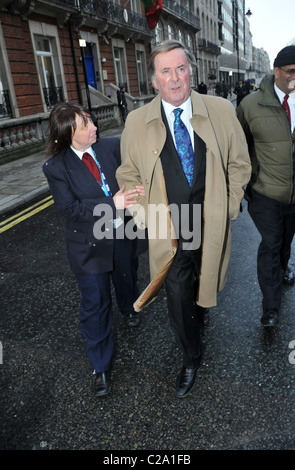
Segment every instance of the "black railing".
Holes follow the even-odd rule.
[[[54,107],[57,103],[64,101],[62,87],[52,87],[48,88],[43,88],[43,93],[46,105],[48,109],[50,109]]]
[[[3,118],[12,117],[12,110],[10,100],[9,92],[8,90],[4,90],[0,92],[0,118]]]
[[[147,83],[145,82],[140,82],[140,93],[143,94],[148,94],[147,85]]]
[[[178,2],[173,0],[165,0],[163,3],[163,9],[168,9],[174,13],[180,18],[184,20],[189,24],[193,26],[194,26],[199,32],[201,28],[200,25],[200,18],[193,14],[193,13],[182,6],[178,0]]]
[[[119,24],[123,26],[127,26],[132,29],[143,31],[152,34],[149,28],[145,17],[141,14],[128,10],[122,6],[117,4],[110,0],[101,0],[97,1],[93,0],[80,0],[76,2],[79,6],[81,13],[86,13],[90,14],[107,21],[111,21],[116,24]]]

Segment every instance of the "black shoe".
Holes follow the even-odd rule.
[[[200,307],[202,306],[197,306],[197,317],[199,321],[201,326],[206,326],[209,324],[210,320],[210,313],[208,308]]]
[[[176,385],[176,395],[180,398],[182,398],[188,395],[191,391],[193,387],[195,380],[196,374],[198,367],[196,368],[188,368],[182,367],[182,368],[177,378]]]
[[[104,372],[97,372],[95,373],[95,377],[94,386],[95,394],[99,396],[104,396],[108,394],[110,390],[110,374],[109,370]]]
[[[263,314],[261,318],[261,324],[266,327],[271,326],[275,326],[278,324],[279,318],[278,319],[279,313],[277,309],[264,309],[263,312]]]
[[[282,277],[283,283],[289,285],[293,285],[294,283],[295,278],[294,274],[288,266],[287,267],[286,269],[282,269]]]
[[[136,312],[132,313],[127,316],[126,317],[126,322],[129,327],[135,327],[139,325],[140,319],[139,321],[139,316]]]

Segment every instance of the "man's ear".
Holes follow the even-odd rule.
[[[158,90],[158,88],[156,79],[152,79],[154,80],[150,80],[152,81],[152,85],[154,89]]]

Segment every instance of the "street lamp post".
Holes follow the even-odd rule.
[[[234,5],[234,10],[235,30],[235,39],[236,43],[237,59],[237,64],[238,82],[240,79],[240,60],[239,39],[239,13],[238,2],[239,1],[235,0]],[[252,13],[249,7],[246,13],[245,12],[245,0],[243,0],[243,24],[244,44],[245,42],[245,22],[244,17],[247,16],[248,18],[251,17]]]

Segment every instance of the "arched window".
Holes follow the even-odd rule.
[[[163,25],[161,21],[159,21],[155,29],[156,39],[156,43],[160,43],[164,40]]]
[[[168,39],[175,39],[175,33],[174,29],[172,25],[168,25]]]

